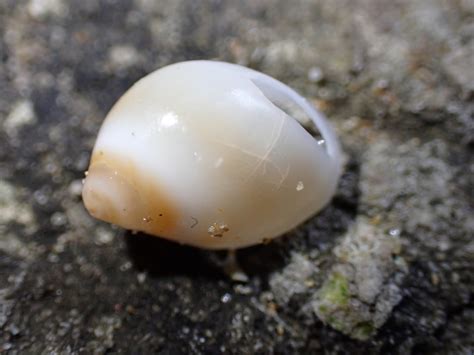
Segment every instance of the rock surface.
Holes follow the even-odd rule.
[[[4,0],[0,2],[0,352],[14,353],[238,353],[337,353],[358,354],[397,353],[470,354],[474,352],[474,130],[473,72],[474,44],[474,2],[433,0],[234,1],[146,0]],[[336,196],[323,212],[276,242],[239,251],[236,256],[249,277],[248,283],[231,282],[216,261],[224,255],[180,246],[141,234],[134,235],[92,219],[84,209],[80,197],[82,179],[98,129],[108,109],[133,82],[147,73],[172,62],[197,58],[218,59],[243,64],[267,73],[298,89],[330,117],[343,142],[348,162]]]

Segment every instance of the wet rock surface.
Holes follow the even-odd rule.
[[[71,0],[5,0],[0,5],[0,352],[12,353],[319,353],[441,353],[469,354],[474,352],[474,302],[474,114],[472,61],[474,57],[474,2],[433,0],[237,1]],[[348,161],[334,201],[318,215],[277,241],[239,251],[236,256],[249,277],[248,283],[231,282],[216,260],[225,255],[185,247],[141,234],[134,235],[92,219],[84,209],[80,197],[82,179],[98,129],[108,109],[131,84],[145,74],[172,62],[197,58],[218,59],[243,64],[268,73],[298,89],[330,117],[341,138]]]

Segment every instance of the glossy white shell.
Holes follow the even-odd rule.
[[[104,122],[97,139],[83,190],[83,200],[88,211],[96,218],[116,224],[128,229],[137,230],[186,244],[209,249],[233,249],[260,243],[287,232],[318,211],[330,200],[335,191],[341,168],[340,150],[337,140],[324,118],[298,94],[280,82],[264,74],[236,65],[211,61],[192,61],[174,64],[156,71],[137,82],[115,105]],[[298,106],[315,122],[325,141],[321,145],[295,120],[273,103],[289,101]]]

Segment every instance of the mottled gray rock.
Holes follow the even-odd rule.
[[[473,353],[474,229],[474,105],[472,101],[472,56],[474,3],[470,0],[390,0],[278,1],[103,0],[6,0],[0,1],[0,351],[12,353],[223,353],[321,353],[338,354],[415,353]],[[114,102],[136,80],[159,67],[179,60],[211,58],[243,64],[277,77],[300,91],[331,118],[343,143],[348,162],[335,198],[320,214],[273,243],[238,251],[237,258],[250,279],[246,284],[231,282],[215,261],[223,255],[184,247],[140,234],[134,235],[90,218],[80,200],[81,182],[100,123]]]

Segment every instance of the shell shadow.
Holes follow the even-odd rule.
[[[147,271],[149,275],[158,277],[162,276],[185,275],[192,277],[204,277],[214,279],[220,279],[224,277],[222,272],[206,255],[208,252],[195,248],[183,245],[160,238],[142,233],[131,234],[128,230],[125,234],[125,240],[129,256],[134,265],[138,270]]]
[[[359,165],[355,159],[350,159],[346,167],[346,171],[341,178],[338,190],[331,203],[319,214],[285,236],[265,245],[259,245],[238,250],[236,254],[238,264],[248,276],[265,278],[271,273],[284,267],[288,261],[292,251],[325,250],[331,249],[337,241],[336,237],[342,235],[348,228],[356,216],[359,196],[358,186],[359,176]],[[226,258],[227,252],[223,251],[208,251],[186,246],[142,233],[138,233],[134,235],[130,232],[125,232],[125,239],[129,255],[136,268],[147,272],[152,276],[158,277],[162,276],[183,275],[193,277],[202,277],[210,279],[230,280],[222,268],[222,261]]]
[[[124,236],[129,256],[136,269],[147,272],[150,276],[155,277],[182,275],[192,277],[200,277],[209,279],[224,280],[229,279],[224,270],[223,264],[227,256],[227,251],[208,251],[183,245],[160,238],[142,233],[133,234],[127,230]],[[278,242],[241,249],[236,252],[238,264],[246,274],[254,276],[267,274],[284,266],[285,258],[284,248]]]

